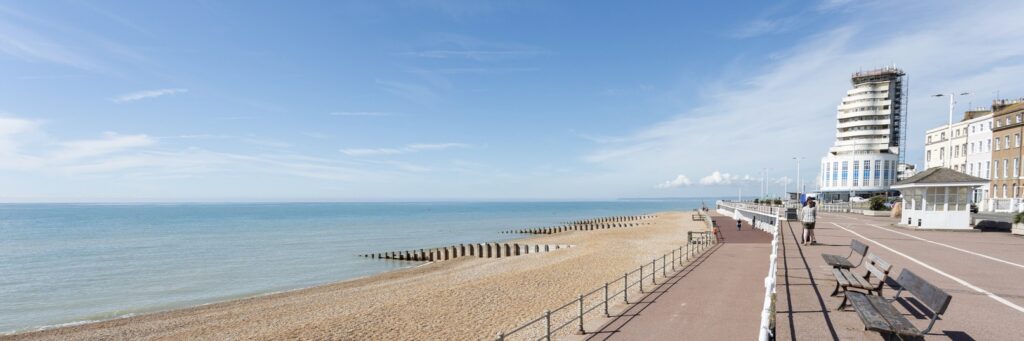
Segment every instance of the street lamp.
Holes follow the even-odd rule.
[[[805,158],[803,157],[793,157],[792,159],[796,160],[797,168],[797,177],[796,188],[797,198],[798,204],[800,201],[800,195],[802,191],[800,187],[802,183],[801,184],[800,171],[800,160]]]
[[[952,141],[953,136],[952,127],[952,121],[953,113],[955,106],[955,99],[956,93],[952,92],[948,94],[937,94],[932,97],[949,97],[948,125],[947,126],[947,148],[948,155],[943,162],[943,166],[948,168],[952,168],[952,156],[953,158]],[[969,92],[963,92],[958,95],[963,96],[970,94]]]

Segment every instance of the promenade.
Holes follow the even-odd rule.
[[[882,340],[878,333],[865,331],[857,313],[850,308],[843,311],[835,310],[843,298],[829,296],[835,284],[830,268],[819,255],[826,253],[848,255],[850,240],[856,238],[870,247],[868,251],[893,264],[890,275],[893,279],[904,269],[911,270],[953,296],[947,311],[927,336],[926,340],[1024,340],[1024,330],[1020,327],[1024,317],[1024,239],[1002,232],[916,231],[889,226],[897,219],[845,214],[821,213],[815,230],[820,245],[802,246],[798,242],[802,228],[798,222],[783,222],[777,284],[776,329],[778,340]],[[922,330],[929,320],[913,307],[914,299],[899,299],[895,307]],[[885,297],[892,298],[896,291],[892,281],[882,290]]]
[[[630,306],[626,311],[613,317],[598,329],[577,338],[587,340],[669,340],[682,339],[705,340],[733,340],[756,339],[763,295],[763,278],[767,270],[771,238],[769,234],[754,229],[744,221],[742,230],[736,231],[734,220],[713,213],[712,217],[720,227],[725,241],[718,244],[677,274],[664,281],[639,302]]]

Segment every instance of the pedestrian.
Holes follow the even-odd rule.
[[[736,222],[736,226],[738,231],[742,230],[741,229],[742,220],[741,219],[737,219]]]
[[[802,219],[801,218],[804,228],[802,238],[802,245],[811,245],[816,244],[816,239],[814,235],[814,230],[816,219],[816,203],[812,200],[808,199],[805,208],[804,206],[801,213]]]
[[[756,216],[753,216],[752,218],[752,222],[751,224],[752,228],[756,228],[756,224],[757,220],[756,221]]]

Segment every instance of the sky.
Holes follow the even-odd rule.
[[[993,98],[1024,98],[1024,19],[1024,1],[810,1],[750,2],[460,1],[181,1],[163,2],[115,1],[0,1],[0,202],[275,201],[564,200],[602,200],[622,198],[759,195],[765,178],[769,194],[795,187],[798,167],[793,157],[801,157],[800,178],[813,190],[820,160],[834,141],[836,106],[849,88],[852,72],[894,65],[908,73],[910,85],[907,161],[922,166],[924,131],[947,121],[948,101],[931,94],[971,92],[957,99],[956,116],[971,107],[988,106]]]

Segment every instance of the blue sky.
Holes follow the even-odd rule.
[[[928,96],[937,92],[968,91],[956,111],[989,103],[998,91],[1002,98],[1024,96],[1024,44],[1024,2],[900,1],[818,1],[681,3],[485,1],[162,2],[112,1],[0,2],[0,201],[501,200],[611,199],[625,197],[712,196],[759,192],[759,172],[767,168],[772,193],[796,177],[793,156],[804,156],[803,178],[812,179],[834,136],[835,109],[854,71],[895,64],[909,73],[911,85],[908,160],[921,165],[924,131],[946,120],[946,101]]]

